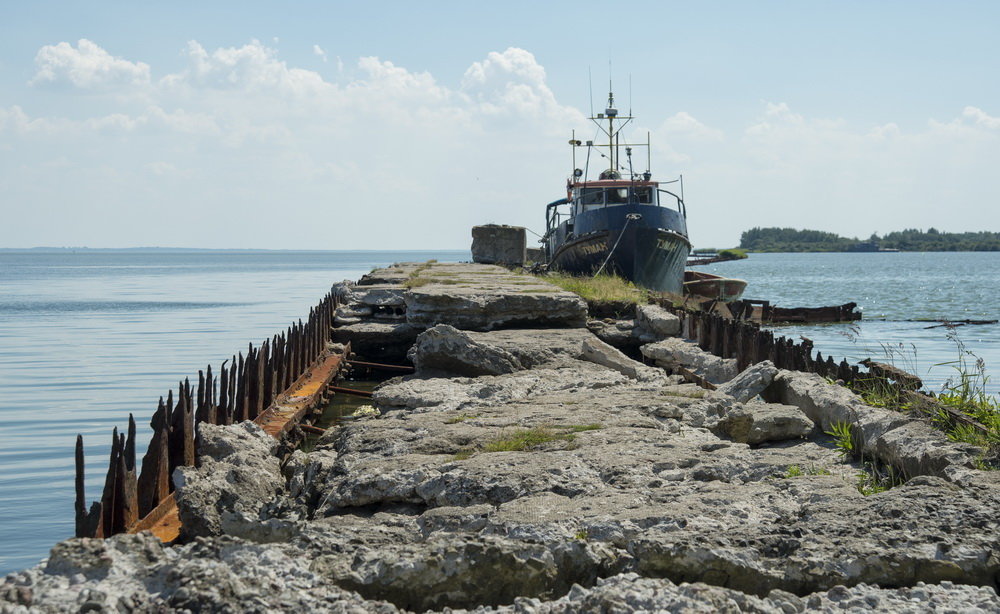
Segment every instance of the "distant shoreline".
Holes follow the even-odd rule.
[[[804,229],[770,227],[766,228],[756,227],[742,233],[739,247],[749,252],[898,252],[981,252],[1000,251],[1000,233],[985,231],[952,233],[930,228],[925,231],[918,229],[909,229],[891,232],[881,237],[873,233],[868,239],[848,238],[829,232]]]

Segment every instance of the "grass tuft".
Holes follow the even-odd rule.
[[[560,433],[544,427],[519,430],[497,439],[483,447],[483,452],[522,451],[532,449],[553,441],[572,441],[576,436],[570,433]]]
[[[745,259],[748,257],[746,251],[742,249],[736,248],[732,248],[730,249],[724,249],[717,252],[718,257],[724,258],[739,259]]]
[[[472,457],[475,453],[475,449],[462,449],[455,453],[453,457],[453,461],[463,461],[468,459]]]
[[[835,441],[835,446],[840,454],[845,459],[853,457],[855,453],[855,447],[851,424],[846,422],[836,422],[831,425],[831,430],[824,433],[833,437]]]
[[[542,278],[566,290],[575,293],[588,301],[618,301],[636,303],[646,303],[649,295],[648,290],[641,288],[622,278],[614,275],[602,274],[595,277],[582,277],[574,276],[563,273],[548,273]]]

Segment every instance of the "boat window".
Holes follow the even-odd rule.
[[[604,191],[600,188],[583,188],[581,198],[581,203],[585,205],[604,205]]]
[[[627,188],[612,188],[607,190],[607,202],[610,204],[621,204],[627,202],[628,190]]]
[[[635,188],[634,192],[636,201],[642,204],[650,204],[653,202],[652,197],[652,189],[648,187],[642,187],[638,188]]]

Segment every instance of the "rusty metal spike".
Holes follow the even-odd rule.
[[[88,520],[86,512],[85,471],[85,461],[83,439],[81,434],[78,434],[76,441],[75,452],[75,537],[93,537],[88,532]]]

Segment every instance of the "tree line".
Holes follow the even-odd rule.
[[[1000,233],[983,231],[979,232],[950,233],[931,228],[925,231],[918,229],[909,229],[887,233],[883,237],[873,233],[868,239],[849,238],[822,231],[772,227],[768,228],[755,227],[742,233],[739,248],[756,252],[837,252],[890,250],[909,251],[1000,251]]]

